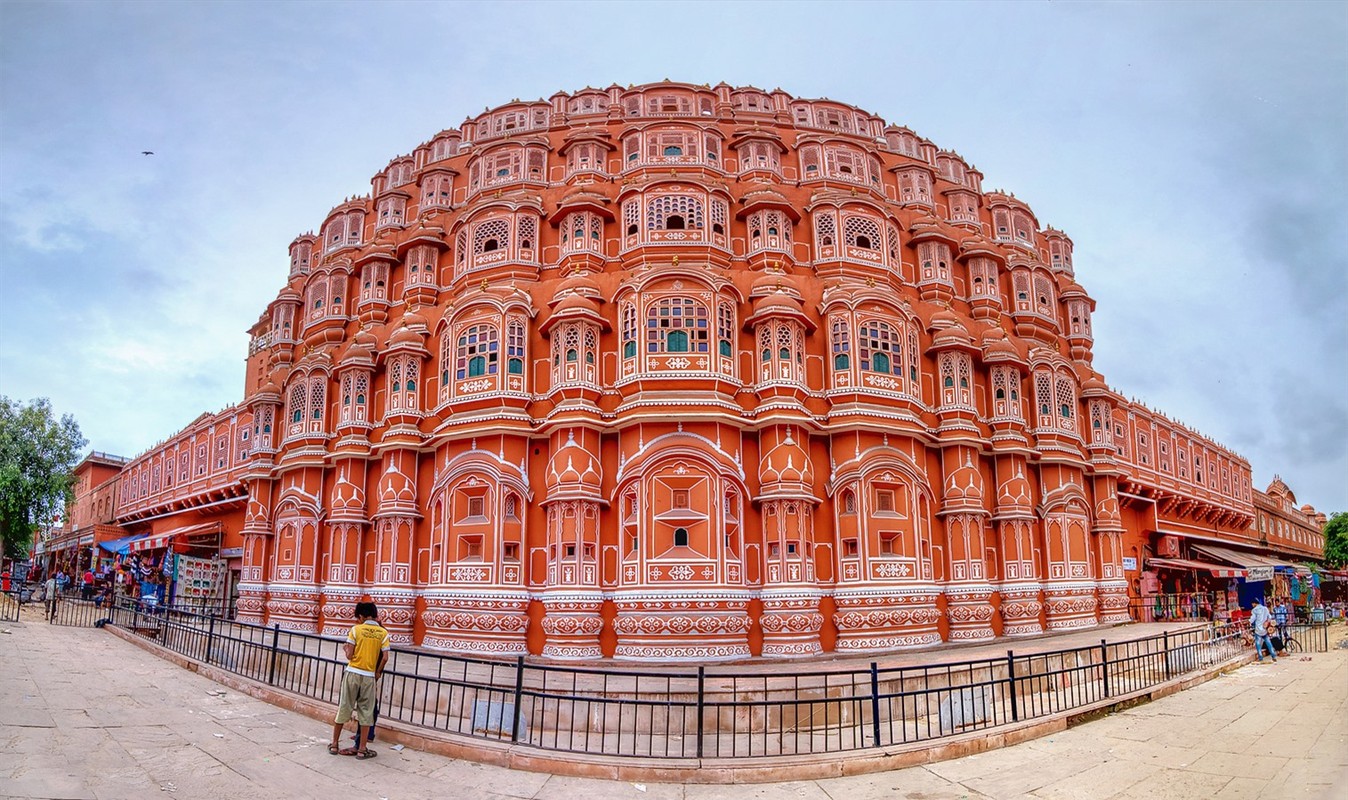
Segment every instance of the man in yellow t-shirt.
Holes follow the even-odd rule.
[[[366,746],[363,737],[365,731],[374,724],[374,711],[376,699],[376,681],[382,674],[389,656],[389,632],[377,623],[377,608],[373,602],[359,602],[355,609],[356,625],[351,628],[344,646],[344,654],[348,662],[341,685],[339,707],[334,724],[332,741],[329,747],[329,754],[355,756],[362,759],[375,757],[378,753]],[[354,748],[340,749],[339,740],[343,726],[354,717],[358,724]]]

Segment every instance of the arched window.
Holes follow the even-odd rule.
[[[499,342],[497,327],[487,324],[471,325],[459,335],[457,344],[456,365],[456,378],[461,379],[498,374]]]
[[[693,195],[659,195],[649,199],[647,205],[647,230],[701,230],[705,227],[703,202]]]
[[[474,255],[478,256],[504,249],[509,241],[509,224],[506,219],[499,218],[486,220],[476,226],[473,233],[473,249]]]
[[[872,218],[854,215],[849,215],[844,218],[844,241],[847,246],[868,250],[878,250],[881,235],[878,223]]]
[[[859,337],[860,368],[868,371],[902,375],[901,360],[901,341],[898,332],[889,324],[875,319],[863,323],[860,328]]]
[[[673,538],[673,543],[675,547],[688,547],[689,543],[689,534],[687,529],[682,527],[674,529]]]
[[[507,373],[513,375],[523,375],[524,371],[525,345],[525,326],[522,321],[513,319],[508,323],[507,336]]]
[[[624,359],[634,358],[637,353],[637,316],[635,306],[630,302],[625,302],[621,308],[622,355]]]
[[[726,357],[733,357],[734,351],[734,344],[736,335],[735,328],[734,309],[732,303],[723,302],[718,305],[718,349],[721,356]]]
[[[850,369],[850,333],[847,321],[842,318],[835,318],[831,325],[831,347],[833,359],[833,367],[835,371],[842,371]]]
[[[674,352],[689,352],[705,354],[709,352],[709,329],[708,308],[703,304],[689,297],[665,297],[649,306],[647,317],[647,353]]]

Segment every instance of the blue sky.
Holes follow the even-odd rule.
[[[1095,299],[1096,364],[1112,385],[1246,455],[1260,489],[1278,472],[1302,500],[1326,511],[1348,510],[1348,200],[1348,6],[1339,3],[1077,4],[1062,3],[924,4],[661,3],[583,4],[23,3],[0,3],[0,392],[15,398],[49,396],[58,411],[74,413],[94,448],[134,456],[198,416],[241,399],[246,332],[286,279],[288,241],[319,224],[332,205],[369,190],[369,178],[392,158],[487,106],[584,87],[660,80],[744,84],[848,101],[958,151],[985,173],[985,188],[1010,190],[1075,240],[1077,277]]]

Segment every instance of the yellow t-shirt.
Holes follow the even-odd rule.
[[[346,670],[364,675],[375,676],[381,653],[390,649],[388,631],[374,621],[367,621],[351,628],[346,641],[354,646],[354,651]]]

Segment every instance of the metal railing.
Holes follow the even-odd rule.
[[[395,649],[379,686],[381,717],[463,736],[513,742],[546,750],[601,755],[670,758],[739,758],[843,752],[932,740],[1095,707],[1231,660],[1245,650],[1247,627],[1222,624],[1124,641],[1038,653],[922,666],[881,666],[877,661],[865,669],[792,672],[754,671],[701,667],[684,669],[614,669],[527,663],[525,658],[495,660]],[[288,692],[335,705],[345,664],[340,641],[170,608],[144,609],[124,602],[115,609],[112,623],[155,639],[171,651]],[[1328,649],[1328,627],[1320,624],[1296,632],[1302,646]]]

